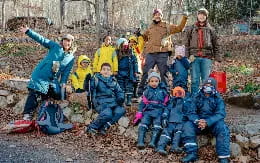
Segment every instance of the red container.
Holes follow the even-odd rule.
[[[217,71],[213,71],[210,75],[210,77],[214,78],[217,82],[217,88],[218,92],[222,93],[226,93],[227,89],[226,83],[227,84],[226,76],[226,72]]]

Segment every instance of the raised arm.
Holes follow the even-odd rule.
[[[50,49],[52,47],[56,45],[57,45],[57,43],[46,38],[36,32],[31,29],[30,29],[27,27],[22,27],[21,26],[20,31],[24,33],[37,42],[46,48]]]

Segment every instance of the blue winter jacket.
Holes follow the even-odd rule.
[[[114,107],[120,105],[120,106],[123,104],[124,100],[124,94],[122,90],[117,82],[115,78],[111,77],[108,78],[104,77],[99,73],[97,73],[91,80],[90,86],[91,84],[91,90],[92,100],[95,107],[95,108],[110,107]]]
[[[183,98],[172,97],[169,102],[169,103],[168,107],[164,110],[163,117],[164,118],[168,119],[168,122],[179,123],[190,120],[190,121],[194,122],[197,118],[197,116],[194,112],[195,108],[196,109],[194,104],[191,98],[187,97]]]
[[[143,93],[141,102],[140,103],[138,109],[139,112],[143,112],[156,109],[162,111],[167,107],[169,100],[169,98],[166,86],[162,83],[160,83],[157,88],[153,88],[149,86],[147,86],[147,87]]]
[[[220,94],[217,91],[216,93],[211,95],[208,97],[205,96],[202,90],[201,90],[194,96],[194,100],[193,98],[196,108],[196,112],[200,120],[201,119],[205,119],[209,127],[216,123],[217,121],[224,120],[225,116],[226,116],[225,105],[225,104]]]
[[[39,43],[49,50],[47,54],[38,64],[33,71],[31,77],[28,87],[29,88],[36,90],[42,93],[47,94],[50,84],[56,79],[55,83],[58,84],[66,84],[71,70],[73,66],[74,61],[74,57],[72,53],[70,53],[64,52],[63,47],[58,43],[47,39],[30,29],[25,33],[31,38]],[[52,67],[55,60],[58,65],[58,70],[57,72],[53,72]]]
[[[132,50],[129,51],[131,51],[130,54],[132,55],[126,56],[122,56],[122,58],[120,58],[118,62],[119,62],[118,65],[118,73],[117,78],[126,78],[131,80],[132,81],[136,81],[136,78],[135,73],[139,72],[138,71],[138,65],[136,56],[132,53]]]
[[[185,88],[187,90],[188,71],[189,67],[190,69],[190,64],[187,58],[188,57],[183,57],[180,59],[175,58],[177,59],[175,59],[173,64],[170,65],[169,70],[172,74],[173,78],[173,84],[176,88],[176,86],[180,86]]]

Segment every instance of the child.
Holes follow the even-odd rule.
[[[119,70],[117,75],[116,77],[121,88],[124,92],[126,96],[126,104],[127,106],[131,106],[131,101],[133,94],[133,86],[136,81],[136,77],[138,72],[137,58],[136,57],[133,53],[132,49],[129,49],[128,41],[124,38],[120,38],[117,42],[118,49],[117,50],[118,59],[119,63],[118,70]]]
[[[129,37],[129,46],[133,51],[137,59],[138,67],[138,73],[141,74],[142,72],[144,60],[143,54],[144,42],[143,38],[140,33],[140,28],[136,33],[136,34],[138,37],[138,38],[135,36],[134,35]],[[137,80],[134,84],[134,96],[132,97],[136,98],[138,97],[137,92],[138,85],[140,81],[140,77],[138,74],[137,79]]]
[[[190,64],[187,58],[186,56],[185,58],[185,46],[175,46],[175,59],[174,59],[172,64],[170,65],[169,70],[172,74],[173,78],[173,88],[177,87],[178,86],[182,87],[187,93],[188,89],[187,85],[188,75],[188,70],[190,66]]]
[[[194,104],[192,102],[191,98],[189,98],[185,97],[185,90],[182,88],[178,86],[173,89],[172,94],[173,96],[170,101],[168,106],[165,110],[162,116],[162,124],[164,128],[159,140],[157,150],[160,154],[165,155],[167,155],[167,151],[165,151],[165,148],[170,141],[172,146],[171,146],[170,152],[180,153],[183,151],[180,147],[181,137],[183,124],[184,122],[189,120],[190,118],[192,121],[192,116],[195,116],[193,115],[189,115],[189,109],[194,108]]]
[[[100,133],[104,135],[110,126],[114,124],[125,114],[125,110],[122,106],[124,102],[124,94],[116,80],[112,77],[111,66],[109,63],[103,63],[101,66],[101,71],[94,76],[91,81],[91,87],[92,101],[94,105],[95,110],[99,113],[98,117],[93,121],[90,124],[86,129],[86,132],[90,133],[95,134],[99,131]]]
[[[93,67],[94,74],[95,73],[100,72],[101,68],[101,65],[104,63],[109,63],[111,66],[111,70],[114,75],[116,75],[118,71],[118,62],[116,53],[115,48],[111,46],[111,37],[109,36],[105,36],[103,40],[104,42],[101,47],[96,52],[94,56]]]
[[[86,91],[86,89],[84,85],[85,79],[89,80],[92,75],[92,72],[90,64],[90,59],[85,55],[80,55],[77,62],[78,66],[75,72],[71,75],[72,85],[73,88],[76,93],[81,93]]]
[[[151,140],[149,144],[149,147],[154,148],[156,144],[157,140],[158,137],[162,128],[161,125],[161,116],[167,106],[167,105],[169,98],[166,88],[166,86],[162,83],[160,83],[161,79],[160,75],[156,72],[151,72],[148,76],[148,86],[145,91],[144,91],[142,96],[142,100],[139,105],[138,111],[136,114],[135,118],[134,123],[137,123],[141,118],[141,122],[139,126],[138,133],[138,138],[137,147],[142,150],[145,146],[144,142],[145,136],[146,133],[150,125],[153,124],[153,128]]]
[[[195,104],[196,110],[193,112],[198,116],[194,117],[194,122],[189,122],[191,121],[185,123],[183,129],[183,136],[182,136],[184,144],[184,149],[187,154],[181,161],[186,163],[194,161],[198,159],[197,150],[198,152],[198,146],[196,142],[196,138],[197,134],[206,133],[211,132],[216,138],[216,151],[219,158],[219,163],[228,163],[228,159],[230,156],[230,136],[228,126],[225,124],[224,119],[226,114],[225,109],[225,105],[223,100],[220,95],[216,90],[216,80],[212,78],[208,78],[204,83],[202,89],[195,95],[193,100]]]
[[[32,73],[28,86],[29,93],[26,101],[23,114],[24,114],[23,120],[31,120],[33,112],[37,107],[39,98],[42,102],[50,97],[57,99],[62,99],[61,90],[65,89],[68,78],[74,62],[74,57],[73,55],[75,51],[73,47],[74,37],[69,34],[63,36],[61,42],[59,43],[49,40],[40,35],[27,27],[21,27],[20,31],[26,34],[49,50],[46,56],[41,60]]]

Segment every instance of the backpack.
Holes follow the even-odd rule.
[[[73,129],[73,125],[71,124],[67,124],[63,123],[64,116],[62,110],[58,104],[53,104],[49,102],[43,102],[39,110],[37,120],[36,122],[40,130],[44,133],[50,135],[57,134],[69,129]]]
[[[1,132],[8,133],[26,133],[31,131],[35,129],[36,129],[36,125],[34,120],[14,120],[16,121],[12,121],[5,126],[5,127],[1,129]]]

